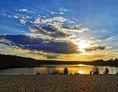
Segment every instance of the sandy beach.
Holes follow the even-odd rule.
[[[118,75],[11,75],[0,75],[0,92],[118,92]]]

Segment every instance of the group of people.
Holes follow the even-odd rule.
[[[90,74],[99,74],[99,68],[98,67],[94,67],[93,70],[90,71]],[[103,73],[104,74],[108,74],[109,72],[109,70],[106,66],[105,69]]]
[[[54,69],[52,72],[48,71],[48,74],[68,74],[69,72],[67,67],[64,67],[64,68],[63,72],[58,71],[60,70]],[[94,67],[90,72],[90,74],[101,74],[99,72],[99,68],[98,67]],[[105,67],[103,74],[109,74],[109,70],[108,67]],[[39,75],[41,73],[36,73],[36,75]],[[41,74],[45,74],[47,73],[43,73]],[[76,73],[74,74],[78,74],[80,73]],[[118,73],[118,72],[116,73],[117,75]],[[72,74],[71,72],[70,74]]]

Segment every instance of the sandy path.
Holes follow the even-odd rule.
[[[0,92],[118,92],[118,75],[32,75],[12,76],[2,76],[1,74],[0,79]]]

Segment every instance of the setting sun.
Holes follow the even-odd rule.
[[[81,52],[85,52],[85,48],[89,47],[90,44],[87,42],[83,40],[81,40],[78,44],[79,49]]]

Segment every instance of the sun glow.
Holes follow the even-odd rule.
[[[83,71],[81,70],[79,70],[78,73],[83,74]]]
[[[78,43],[79,50],[82,52],[85,52],[85,49],[90,46],[90,43],[86,41],[82,40]]]

